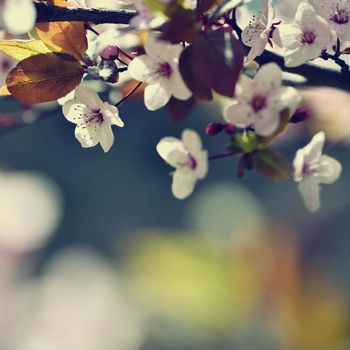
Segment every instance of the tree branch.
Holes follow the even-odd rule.
[[[54,6],[45,2],[40,2],[35,0],[35,4],[37,12],[37,23],[49,22],[68,21],[72,21],[91,22],[95,24],[111,23],[116,24],[128,24],[131,18],[132,18],[136,15],[136,11],[126,10],[114,10],[116,11],[101,9],[70,8],[58,7]]]
[[[66,8],[54,6],[45,2],[34,0],[37,11],[37,23],[63,21],[78,21],[91,22],[95,24],[111,23],[118,24],[128,24],[131,18],[136,15],[136,11],[124,10],[86,9],[80,8]],[[326,86],[339,88],[350,92],[350,72],[345,71],[339,72],[306,64],[293,68],[285,67],[283,57],[277,55],[266,51],[257,59],[258,64],[263,64],[271,62],[277,63],[284,71],[304,76],[308,81],[302,85],[311,86]]]

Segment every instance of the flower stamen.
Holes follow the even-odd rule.
[[[101,114],[100,109],[94,109],[90,111],[92,112],[91,113],[87,119],[87,123],[88,122],[98,123],[100,125],[104,122],[104,118],[102,112]]]
[[[167,62],[163,62],[159,64],[158,73],[163,77],[168,78],[170,77],[172,73],[172,69],[169,63]]]
[[[306,44],[310,45],[314,43],[316,39],[316,36],[314,32],[312,31],[304,31],[300,39],[300,41],[302,44]]]
[[[257,113],[263,109],[266,108],[267,104],[266,101],[266,97],[262,95],[256,95],[252,98],[251,103],[251,105],[255,113]]]

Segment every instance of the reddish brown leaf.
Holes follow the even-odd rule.
[[[48,47],[54,51],[70,54],[80,61],[88,48],[88,44],[86,36],[86,32],[84,23],[78,22],[51,22],[49,23],[41,23],[36,25],[37,32],[39,37]],[[63,0],[50,0],[48,2],[56,6],[67,7],[68,3]]]
[[[30,57],[18,63],[16,67],[11,70],[6,79],[6,84],[10,93],[19,100],[25,103],[31,104],[45,102],[54,101],[64,96],[74,89],[80,83],[84,73],[84,70],[75,58],[66,54],[58,53],[50,53],[46,54],[41,54]]]

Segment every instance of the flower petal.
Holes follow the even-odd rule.
[[[280,119],[279,114],[273,113],[273,111],[269,110],[264,110],[259,113],[259,117],[255,118],[253,125],[254,125],[256,134],[266,137],[271,136],[277,129],[280,124]]]
[[[235,103],[227,108],[224,113],[224,116],[226,120],[230,123],[232,123],[240,127],[247,127],[253,124],[254,120],[251,107],[246,104],[240,103]]]
[[[194,155],[202,150],[202,142],[200,137],[196,131],[189,129],[185,129],[182,133],[182,141],[184,146],[187,151],[193,155]]]
[[[279,111],[281,111],[285,109],[289,109],[290,114],[293,114],[299,105],[301,101],[301,94],[295,88],[291,87],[281,87],[275,91],[270,94],[269,99],[269,104]]]
[[[114,135],[111,126],[106,123],[102,123],[104,124],[101,124],[99,134],[100,142],[101,146],[105,153],[107,153],[110,149],[112,146],[114,142]]]
[[[177,68],[175,71],[173,67],[173,72],[169,80],[169,86],[171,90],[172,95],[176,98],[180,100],[185,100],[189,99],[192,95],[192,93],[184,82]]]
[[[283,24],[279,26],[277,30],[281,44],[285,50],[285,53],[288,54],[293,51],[299,49],[302,45],[299,39],[302,34],[302,30],[301,29],[297,24],[293,23],[294,24]]]
[[[132,78],[142,82],[147,82],[145,83],[151,84],[157,81],[158,77],[156,73],[158,64],[147,55],[140,55],[132,60],[129,64],[128,69],[129,74]]]
[[[64,103],[63,107],[62,105],[62,110],[64,115],[67,120],[75,124],[79,124],[84,121],[83,116],[85,108],[86,110],[86,106],[85,104],[77,103],[76,99],[71,99]]]
[[[263,5],[262,8],[263,12],[263,16],[266,17],[267,21],[267,27],[270,27],[273,23],[275,16],[275,9],[274,5],[273,0],[265,0]]]
[[[338,180],[342,170],[342,166],[340,162],[333,158],[326,155],[322,155],[319,162],[319,166],[318,166],[316,171],[312,173],[313,178],[319,183],[327,184],[331,184]]]
[[[107,102],[104,102],[101,107],[100,109],[101,113],[105,116],[112,125],[115,125],[119,127],[123,127],[124,126],[124,122],[122,120],[119,116],[119,112],[117,108],[115,106],[111,105]]]
[[[197,166],[195,170],[195,174],[198,179],[202,179],[205,178],[208,172],[209,161],[208,160],[208,153],[205,149],[204,151],[202,151],[195,156],[196,158]]]
[[[174,172],[173,177],[172,188],[172,192],[175,197],[179,199],[184,199],[190,195],[193,192],[196,181],[195,175],[193,171],[187,168],[179,168]]]
[[[75,135],[78,140],[83,148],[87,148],[96,146],[99,142],[99,130],[93,127],[94,126],[89,126],[86,124],[81,124],[83,125],[78,125],[75,129]]]
[[[98,109],[102,103],[102,102],[95,90],[83,85],[79,85],[75,90],[75,97],[77,101],[82,103],[92,109]]]
[[[305,161],[305,154],[302,149],[299,149],[296,153],[293,163],[293,175],[294,181],[298,182],[302,181],[304,176],[303,172]]]
[[[163,61],[166,56],[167,58],[168,52],[171,48],[172,45],[168,42],[159,39],[159,32],[149,31],[147,40],[145,44],[145,50],[146,54],[150,56],[154,61],[159,62]]]
[[[260,21],[250,23],[247,27],[245,27],[242,33],[242,40],[243,44],[249,47],[254,47],[256,43],[256,42],[260,37],[264,30],[266,30],[266,25],[264,24]]]
[[[271,90],[281,86],[282,73],[280,67],[275,63],[270,63],[263,65],[259,70],[253,80],[256,85],[256,89],[260,92],[267,92],[271,91]]]
[[[308,26],[309,25],[314,26],[315,24],[316,19],[317,15],[315,10],[313,6],[306,2],[301,2],[297,9],[297,11],[295,17],[295,21],[299,24],[303,26],[304,25]]]
[[[247,62],[253,61],[256,57],[260,56],[264,51],[267,44],[267,42],[266,38],[262,37],[258,37],[260,38],[257,38],[247,56]]]
[[[320,185],[310,177],[306,177],[305,179],[301,181],[298,185],[298,189],[301,196],[306,207],[309,211],[314,212],[318,210],[320,206]]]
[[[144,100],[146,108],[151,111],[154,111],[166,105],[171,97],[171,93],[169,89],[166,85],[166,84],[159,83],[156,83],[146,86],[144,93]]]
[[[185,149],[182,142],[178,139],[173,137],[163,137],[159,142],[156,147],[158,154],[169,164],[174,167],[178,167],[181,163],[183,164],[187,162],[188,153]]]
[[[323,132],[319,132],[315,135],[314,135],[309,144],[307,145],[303,148],[302,149],[305,155],[305,161],[310,165],[315,163],[319,161],[321,157],[325,141],[325,133]]]

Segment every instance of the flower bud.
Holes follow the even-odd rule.
[[[105,60],[115,60],[117,59],[119,54],[119,48],[113,45],[109,45],[103,49],[100,53],[100,57]]]
[[[225,127],[225,125],[218,123],[212,123],[208,124],[205,130],[205,133],[209,136],[214,136],[222,132]]]
[[[308,108],[304,107],[300,107],[302,108],[298,108],[295,112],[291,117],[290,119],[290,123],[296,124],[297,123],[303,122],[309,119],[309,112]]]
[[[237,128],[232,124],[226,124],[225,127],[225,132],[230,135],[232,135],[236,132]]]

